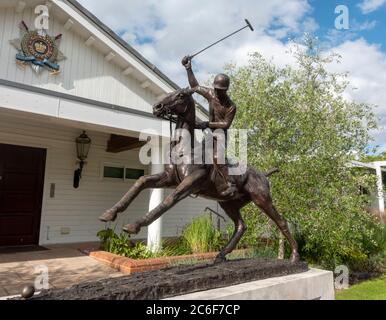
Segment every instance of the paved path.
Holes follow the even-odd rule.
[[[65,288],[83,282],[118,277],[124,275],[119,272],[83,254],[79,250],[72,248],[53,248],[51,250],[25,253],[0,254],[0,297],[15,295],[20,294],[23,287],[29,284],[34,284],[36,277],[40,275],[34,271],[37,266],[47,266],[49,275],[49,280],[50,288]]]

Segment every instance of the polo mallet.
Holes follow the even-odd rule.
[[[253,33],[254,29],[251,24],[246,18],[245,20],[246,24],[247,25],[243,27],[222,38],[219,40],[208,46],[196,53],[190,56],[189,55],[190,59],[192,59],[198,55],[212,47],[228,38],[245,29],[248,28],[249,28]]]

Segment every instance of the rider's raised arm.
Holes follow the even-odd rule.
[[[191,88],[193,89],[199,86],[199,84],[194,74],[192,69],[191,58],[190,56],[185,56],[182,60],[182,65],[184,66],[187,71],[188,76],[188,80]]]
[[[193,88],[194,92],[199,94],[208,100],[212,99],[211,98],[211,90],[212,89],[201,86],[198,86]]]
[[[189,83],[191,87],[194,91],[195,93],[199,94],[208,100],[211,99],[211,89],[199,85],[198,81],[196,80],[195,76],[191,67],[190,67],[185,70],[187,70]]]
[[[191,66],[187,67],[186,67],[188,78],[189,84],[192,89],[199,87],[199,84],[194,74]]]
[[[188,56],[187,56],[182,59],[182,64],[183,64],[187,71],[188,79],[190,87],[197,93],[201,95],[207,99],[211,98],[210,94],[210,90],[211,89],[200,86],[196,78],[192,69],[191,60],[192,59]]]

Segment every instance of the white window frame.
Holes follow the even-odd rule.
[[[133,166],[129,165],[125,165],[121,163],[103,162],[101,162],[100,171],[100,180],[102,181],[115,182],[124,182],[122,183],[129,182],[134,182],[137,180],[133,179],[127,179],[126,176],[126,169],[143,170],[145,176],[147,173],[147,169],[145,168],[140,168]],[[123,179],[116,178],[104,177],[104,168],[107,167],[112,167],[117,168],[124,169],[124,172]]]

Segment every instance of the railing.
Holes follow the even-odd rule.
[[[220,214],[214,210],[209,207],[206,207],[205,210],[210,212],[210,216],[213,222],[213,215],[217,216],[217,230],[220,231],[221,231],[221,218],[225,223],[226,221],[225,217]]]

